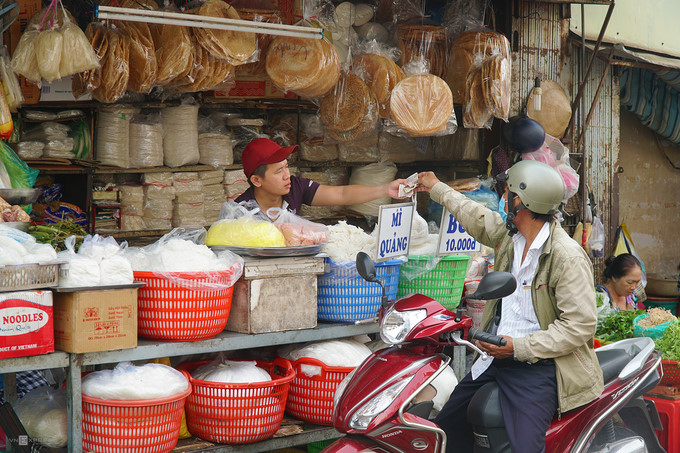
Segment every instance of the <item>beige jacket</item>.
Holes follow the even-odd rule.
[[[597,318],[592,265],[586,253],[561,227],[556,221],[550,225],[550,236],[544,246],[532,285],[532,300],[541,330],[522,338],[513,338],[515,360],[533,363],[541,359],[551,358],[555,359],[560,414],[588,403],[598,397],[603,390],[603,376],[593,349]],[[447,207],[468,233],[481,243],[495,250],[495,271],[510,271],[513,260],[514,249],[513,242],[500,215],[473,201],[442,183],[437,183],[430,192],[433,200]],[[482,328],[489,331],[499,300],[487,301],[482,320]]]

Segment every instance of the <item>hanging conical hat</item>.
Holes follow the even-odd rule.
[[[527,115],[541,124],[547,134],[557,138],[562,138],[567,127],[570,121],[572,112],[570,102],[563,88],[557,83],[551,80],[543,80],[541,83],[542,92],[541,101],[541,111],[535,111],[534,104],[535,88],[530,95],[527,104]]]

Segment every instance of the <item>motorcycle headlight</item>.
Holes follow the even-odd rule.
[[[381,339],[386,343],[395,345],[402,343],[413,328],[427,316],[427,311],[423,309],[404,311],[398,311],[393,308],[391,308],[382,319],[380,330]]]
[[[365,430],[373,419],[389,407],[399,395],[404,388],[409,384],[415,375],[412,375],[407,378],[403,379],[384,390],[366,403],[353,414],[350,419],[349,426],[354,429],[361,430]]]
[[[340,383],[336,388],[333,403],[334,403],[333,407],[337,407],[339,399],[342,394],[349,383],[355,375],[359,367],[357,367],[347,375]]]

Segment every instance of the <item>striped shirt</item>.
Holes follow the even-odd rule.
[[[514,254],[511,272],[517,282],[517,288],[514,293],[502,299],[502,306],[501,319],[496,334],[508,336],[512,338],[524,337],[531,333],[541,330],[533,305],[531,294],[531,288],[534,276],[538,267],[539,260],[543,247],[550,235],[550,224],[546,222],[532,243],[523,262],[522,259],[523,254],[527,239],[519,232],[512,237],[514,246]],[[481,356],[473,365],[471,371],[473,381],[486,370],[494,360],[490,355],[488,360],[481,360]]]
[[[537,269],[542,249],[550,234],[549,223],[545,223],[540,231],[531,244],[523,262],[522,259],[523,254],[526,244],[526,239],[520,232],[513,236],[514,248],[514,256],[511,271],[517,282],[517,288],[513,294],[507,297],[503,298],[501,318],[497,334],[509,336],[513,338],[526,336],[541,329],[533,305],[531,293],[532,282]]]

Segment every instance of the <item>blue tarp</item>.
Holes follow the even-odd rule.
[[[645,125],[674,143],[680,144],[680,71],[655,71],[647,69],[633,68],[624,68],[621,73],[620,86],[620,94],[621,104],[630,111],[636,114]]]

